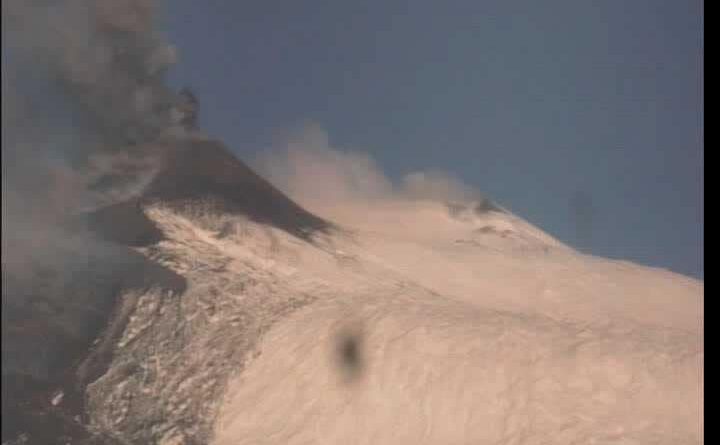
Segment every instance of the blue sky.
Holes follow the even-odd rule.
[[[278,133],[307,119],[319,123],[329,134],[333,146],[369,152],[393,179],[414,170],[445,170],[474,186],[504,206],[566,242],[594,254],[631,260],[702,278],[703,162],[702,110],[703,20],[700,0],[500,1],[292,1],[176,0],[168,3],[164,26],[181,59],[170,75],[172,84],[193,87],[201,102],[200,126],[229,145],[241,157],[248,158],[269,145]],[[591,202],[591,225],[579,236],[571,202],[579,193]]]

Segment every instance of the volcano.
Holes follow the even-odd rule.
[[[98,238],[96,250],[82,251],[60,239],[50,252],[38,252],[22,264],[24,274],[3,272],[3,443],[82,444],[385,444],[494,443],[503,445],[549,443],[702,443],[702,282],[670,272],[581,254],[497,205],[396,199],[366,207],[349,203],[306,210],[244,164],[219,142],[200,136],[159,140],[146,150],[156,156],[158,168],[149,184],[135,197],[75,217],[67,225]]]

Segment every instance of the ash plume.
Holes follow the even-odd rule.
[[[164,82],[165,73],[175,60],[175,49],[164,41],[156,26],[159,6],[151,0],[2,0],[2,342],[3,382],[11,376],[57,382],[92,340],[111,311],[119,289],[147,279],[148,265],[129,249],[99,239],[76,222],[87,212],[137,195],[152,178],[159,166],[153,143],[169,133],[182,136],[177,110],[178,96]],[[3,439],[21,424],[3,384]],[[27,387],[19,393],[29,398]]]
[[[137,140],[151,137],[167,125],[168,113],[174,94],[164,86],[163,79],[166,70],[175,60],[175,49],[163,41],[154,28],[157,13],[155,2],[148,0],[67,0],[50,2],[42,0],[9,0],[2,3],[3,44],[10,52],[14,64],[21,65],[26,73],[39,76],[57,89],[58,100],[66,100],[66,111],[73,111],[76,119],[84,123],[85,130],[95,133],[106,142],[122,142],[123,138]]]
[[[149,156],[138,148],[168,130],[173,124],[172,109],[178,98],[164,83],[165,72],[175,59],[175,48],[165,43],[155,27],[158,6],[151,0],[8,0],[2,2],[3,50],[2,117],[3,135],[2,146],[3,168],[3,198],[11,192],[23,197],[24,205],[33,204],[45,208],[48,201],[56,201],[53,188],[68,191],[67,198],[57,205],[65,211],[73,211],[78,203],[71,200],[92,200],[90,186],[102,177],[148,171],[147,162],[138,161]],[[44,185],[39,178],[45,176],[56,178],[54,183]],[[136,172],[130,172],[127,167],[134,162]]]
[[[8,0],[2,2],[2,134],[2,190],[3,212],[3,240],[23,228],[32,227],[36,233],[57,231],[62,220],[81,210],[99,206],[135,193],[146,184],[154,169],[152,154],[143,151],[142,147],[173,127],[172,109],[178,98],[164,83],[165,72],[175,59],[175,49],[165,42],[155,26],[158,12],[156,2],[149,0]],[[3,251],[3,264],[14,256]]]

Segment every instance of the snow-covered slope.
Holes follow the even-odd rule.
[[[164,234],[164,241],[138,250],[187,279],[188,289],[182,296],[155,292],[125,295],[134,310],[119,340],[107,373],[87,388],[88,412],[93,426],[125,443],[213,444],[472,444],[701,443],[702,283],[669,272],[584,256],[552,239],[516,216],[497,210],[477,212],[432,202],[388,202],[370,212],[360,207],[311,209],[339,224],[305,238],[252,219],[213,210],[212,206],[147,206],[144,212]]]

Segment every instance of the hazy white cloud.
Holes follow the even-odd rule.
[[[427,172],[416,172],[405,175],[402,179],[400,186],[401,193],[406,197],[420,199],[426,199],[438,201],[448,201],[469,202],[476,201],[482,198],[481,194],[474,188],[451,176],[450,174],[438,171],[429,171]]]
[[[370,202],[382,200],[420,200],[470,202],[482,200],[482,195],[475,189],[449,174],[440,171],[412,172],[395,181],[389,179],[369,153],[356,150],[348,150],[336,147],[330,143],[328,134],[318,123],[308,123],[289,135],[275,147],[261,153],[256,163],[258,170],[273,183],[301,203],[322,203],[327,206],[335,203]]]
[[[329,142],[328,134],[317,124],[306,124],[299,130],[290,134],[282,146],[263,152],[256,163],[259,170],[273,183],[294,198],[302,202],[307,200],[338,201],[376,199],[386,196],[392,192],[392,185],[369,155],[360,152],[344,151],[332,147]]]

